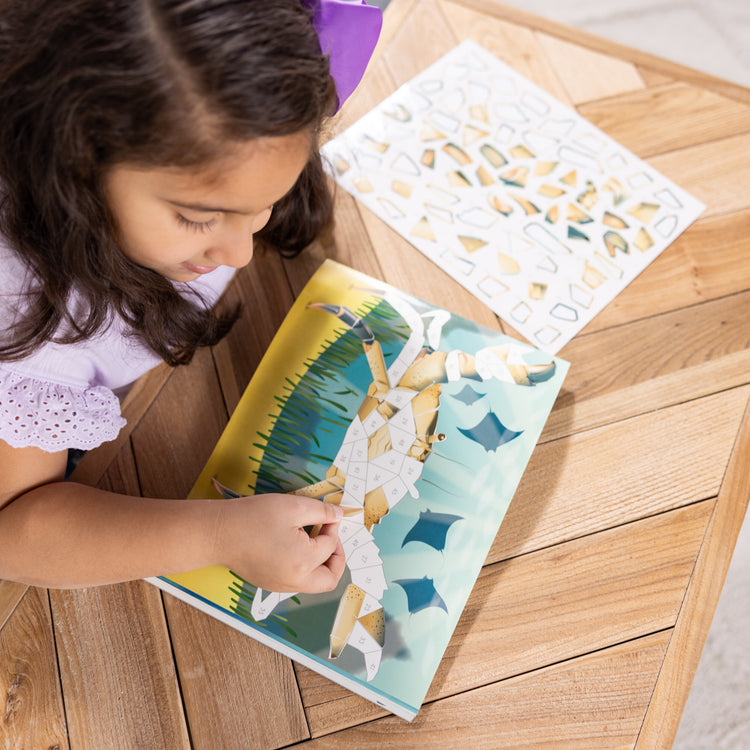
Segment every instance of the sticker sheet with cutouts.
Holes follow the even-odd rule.
[[[324,158],[339,183],[536,346],[555,354],[698,217],[705,206],[575,112],[473,42],[467,40],[401,88],[323,148]]]

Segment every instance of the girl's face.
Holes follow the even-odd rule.
[[[226,158],[201,170],[170,167],[160,168],[141,168],[124,164],[113,167],[104,179],[108,204],[117,224],[119,244],[125,255],[138,264],[151,269],[174,281],[191,281],[221,265],[239,268],[251,261],[253,250],[253,234],[267,224],[274,204],[290,191],[308,161],[311,144],[310,134],[304,132],[291,135],[255,139],[241,145]]]

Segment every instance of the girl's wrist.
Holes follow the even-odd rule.
[[[252,548],[254,544],[252,537],[255,524],[248,523],[248,516],[252,514],[252,501],[248,498],[211,500],[213,520],[209,544],[211,564],[222,565],[231,569],[235,570],[242,565],[241,560],[247,560],[247,550]]]

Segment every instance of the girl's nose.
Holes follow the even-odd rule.
[[[243,267],[249,263],[253,255],[253,234],[261,230],[267,223],[273,208],[268,208],[254,217],[250,226],[243,221],[234,226],[227,235],[223,236],[220,244],[212,249],[209,254],[213,261],[219,264],[239,268]]]
[[[241,235],[237,234],[231,237],[225,239],[219,247],[215,247],[207,253],[215,263],[236,268],[241,268],[247,265],[251,261],[253,254],[253,236],[250,232],[246,232]]]

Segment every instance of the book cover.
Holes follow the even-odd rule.
[[[214,497],[282,491],[303,494],[344,507],[339,534],[346,552],[346,569],[335,591],[314,595],[263,591],[220,566],[149,581],[409,721],[419,709],[559,391],[568,366],[565,361],[420,300],[333,261],[326,261],[306,285],[276,334],[189,497]]]

